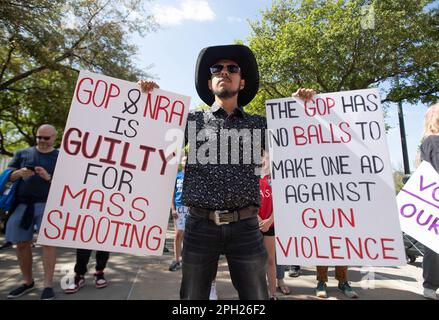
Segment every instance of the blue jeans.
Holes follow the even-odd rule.
[[[276,263],[276,277],[279,281],[280,280],[284,279],[285,275],[285,265],[277,265]]]
[[[208,300],[210,291],[211,283],[216,277],[219,255],[224,254],[227,259],[233,285],[237,291],[241,300],[268,300],[268,293],[266,277],[267,263],[267,253],[263,241],[263,237],[259,229],[257,217],[242,220],[224,225],[218,226],[212,221],[205,218],[188,214],[186,222],[182,255],[182,279],[180,293],[180,298],[184,300]]]
[[[8,220],[6,227],[6,241],[16,244],[21,242],[30,241],[33,239],[33,235],[35,231],[34,226],[36,226],[38,232],[41,226],[42,220],[44,213],[46,203],[44,202],[34,203],[34,215],[31,224],[28,229],[23,229],[20,225],[26,210],[27,204],[19,204],[15,209]]]
[[[439,287],[439,254],[435,252],[427,247],[425,247],[425,255],[424,253],[422,268],[423,266],[423,279],[424,277],[423,287],[428,289],[437,290]]]

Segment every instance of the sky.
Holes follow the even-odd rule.
[[[260,11],[271,7],[271,0],[157,0],[150,3],[151,11],[161,26],[156,32],[148,34],[143,38],[133,34],[132,40],[139,48],[138,54],[135,58],[136,64],[153,76],[162,89],[190,96],[191,100],[191,108],[203,103],[197,94],[194,83],[195,62],[201,49],[208,46],[232,44],[238,39],[246,42],[252,31],[247,20],[254,21],[261,17]],[[421,136],[423,116],[428,106],[421,105],[412,105],[404,103],[403,108],[411,170],[414,171],[414,161]],[[387,110],[388,116],[385,122],[391,126],[387,135],[391,162],[394,170],[403,170],[403,162],[402,151],[398,122],[397,104],[392,104]]]

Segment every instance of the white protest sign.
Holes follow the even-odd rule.
[[[439,175],[429,162],[423,161],[421,164],[401,190],[397,196],[397,200],[399,211],[399,216],[402,230],[409,235],[439,254]]]
[[[379,94],[377,89],[369,89],[317,95],[307,103],[298,98],[289,98],[266,101],[266,107],[269,135],[275,224],[277,260],[279,264],[306,265],[349,265],[392,266],[406,263],[398,213]]]
[[[80,72],[68,118],[38,240],[39,244],[127,253],[139,255],[162,255],[172,198],[189,106],[191,98],[156,89],[148,94],[141,93],[137,84],[88,72]]]

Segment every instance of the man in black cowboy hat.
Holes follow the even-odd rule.
[[[201,300],[209,298],[210,286],[216,275],[219,256],[223,253],[227,259],[232,281],[241,299],[263,300],[268,298],[266,275],[267,254],[257,218],[260,201],[258,168],[261,162],[260,156],[265,140],[266,118],[247,114],[243,109],[254,97],[258,91],[259,83],[258,66],[254,55],[248,47],[241,45],[212,46],[201,50],[196,64],[195,85],[200,98],[211,107],[207,110],[194,111],[189,114],[185,137],[190,146],[183,189],[183,203],[190,208],[186,223],[183,248],[182,282],[180,292],[181,299]],[[143,91],[149,91],[158,85],[152,82],[140,81]],[[302,98],[309,98],[315,92],[302,89],[296,93]],[[245,148],[246,141],[249,142],[249,148]]]

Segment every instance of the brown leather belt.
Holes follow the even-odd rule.
[[[254,217],[258,215],[259,208],[254,206],[250,206],[236,210],[212,210],[200,208],[190,208],[190,214],[208,219],[214,221],[218,225],[222,225],[243,220]]]

